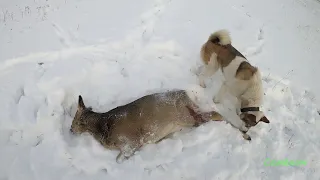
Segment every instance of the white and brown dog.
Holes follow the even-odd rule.
[[[216,73],[220,68],[225,78],[225,80],[217,94],[213,100],[216,103],[221,102],[226,92],[228,92],[237,98],[238,102],[236,110],[240,118],[244,123],[244,127],[238,127],[244,134],[244,138],[249,140],[251,139],[246,133],[250,127],[257,125],[258,122],[262,122],[269,123],[269,120],[259,108],[262,104],[263,100],[263,89],[261,75],[259,69],[256,67],[251,65],[243,55],[231,45],[231,39],[228,30],[220,30],[210,35],[206,43],[204,43],[201,49],[201,57],[205,67],[199,76],[201,86],[205,87],[204,79]]]

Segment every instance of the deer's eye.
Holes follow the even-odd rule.
[[[81,121],[79,121],[78,120],[77,125],[81,126],[85,125],[85,122]]]

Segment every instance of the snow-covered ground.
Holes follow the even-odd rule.
[[[58,180],[157,179],[214,180],[223,179],[246,180],[250,179],[277,180],[299,179],[314,180],[320,179],[320,87],[318,82],[320,62],[320,3],[315,0],[187,0],[29,0],[1,0],[0,6],[0,180]],[[259,66],[263,74],[265,93],[265,103],[263,107],[271,123],[258,125],[249,132],[252,138],[251,142],[244,141],[240,133],[228,124],[219,122],[210,122],[193,130],[176,133],[172,138],[145,147],[129,160],[120,165],[114,161],[118,152],[103,149],[91,136],[85,135],[76,137],[68,133],[75,110],[78,94],[82,95],[86,105],[92,106],[94,110],[102,112],[131,101],[146,94],[163,89],[182,88],[198,82],[194,72],[200,63],[199,55],[200,47],[210,33],[222,28],[229,29],[235,47],[246,55],[253,64]],[[264,162],[267,158],[275,160],[303,160],[308,163],[304,166],[265,166]],[[220,84],[218,75],[212,81],[207,92],[213,94]]]

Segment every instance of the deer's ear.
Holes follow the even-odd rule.
[[[264,116],[259,120],[265,123],[270,123],[270,122],[266,116]]]
[[[85,109],[85,106],[81,95],[79,95],[78,104],[78,109],[82,110]]]

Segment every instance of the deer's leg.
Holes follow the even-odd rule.
[[[186,106],[190,114],[194,119],[196,123],[195,122],[195,126],[199,126],[199,125],[209,121],[211,120],[214,121],[222,121],[222,115],[221,115],[217,112],[216,111],[204,112],[198,112],[188,106]]]
[[[117,156],[116,158],[116,162],[120,164],[124,162],[126,160],[133,156],[136,151],[141,147],[141,144],[137,142],[138,143],[124,145],[120,150],[120,152]]]

